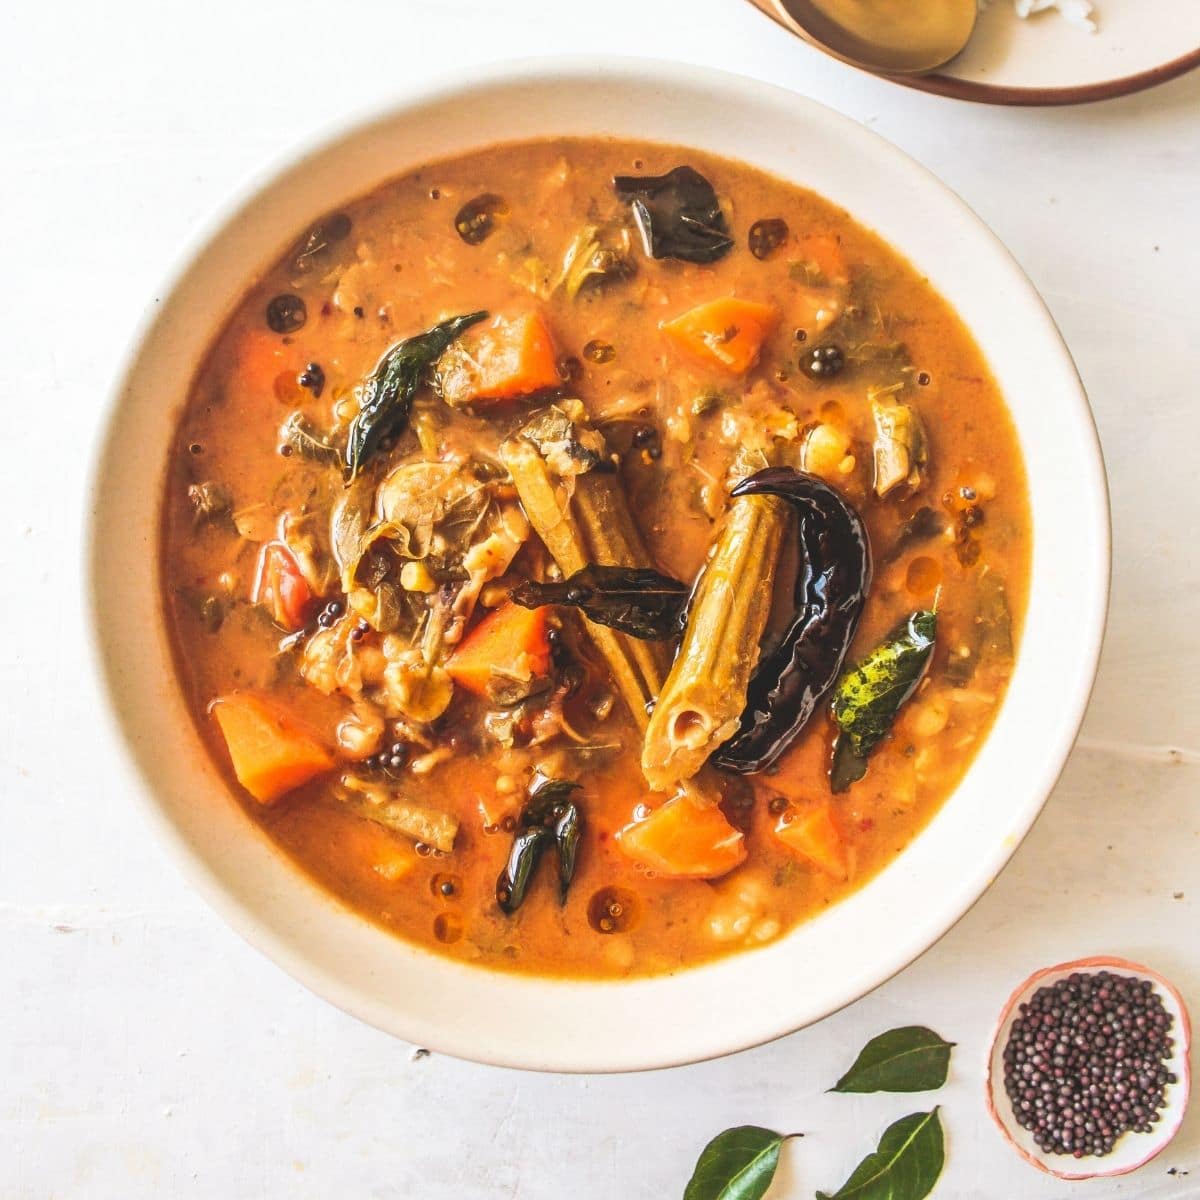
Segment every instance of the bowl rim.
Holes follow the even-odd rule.
[[[936,944],[977,902],[1029,832],[1063,770],[1079,730],[1094,685],[1107,616],[1111,571],[1109,496],[1098,432],[1078,373],[1046,303],[1002,242],[957,194],[920,163],[865,126],[803,94],[732,72],[648,57],[579,55],[516,58],[473,69],[468,82],[450,72],[355,111],[296,141],[236,185],[186,239],[134,329],[108,393],[92,449],[85,494],[83,596],[90,664],[105,728],[121,751],[121,766],[142,811],[183,874],[218,914],[246,941],[319,996],[366,1023],[408,1041],[473,1061],[523,1069],[593,1073],[656,1069],[711,1059],[775,1040],[842,1009],[889,980]],[[154,332],[163,305],[232,222],[286,176],[349,139],[427,106],[462,102],[504,86],[553,87],[600,79],[609,87],[626,80],[640,85],[727,89],[746,101],[757,99],[800,108],[903,171],[955,207],[974,240],[1046,330],[1045,352],[1054,356],[1056,369],[1073,383],[1070,416],[1087,458],[1090,565],[1097,591],[1083,611],[1084,647],[1076,691],[1060,708],[1059,736],[1045,751],[1046,770],[1030,785],[1028,797],[1004,837],[977,861],[945,912],[865,979],[856,977],[831,994],[818,1015],[700,1030],[683,1049],[618,1050],[581,1043],[573,1050],[542,1054],[510,1050],[475,1034],[451,1034],[369,997],[361,987],[319,964],[308,950],[294,946],[229,889],[156,798],[153,781],[119,712],[118,682],[110,668],[101,630],[103,565],[95,551],[100,542],[98,500],[120,421],[122,401]],[[645,980],[563,980],[536,976],[539,985],[618,987]],[[656,979],[699,974],[710,962]]]

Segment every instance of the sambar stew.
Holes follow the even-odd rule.
[[[842,898],[898,856],[954,788],[987,734],[1008,683],[1027,588],[1031,533],[1022,461],[1008,413],[978,349],[953,312],[906,260],[823,198],[744,165],[683,148],[586,138],[499,146],[418,170],[317,221],[251,289],[213,345],[192,386],[169,466],[160,570],[180,680],[201,735],[247,811],[290,858],[364,917],[447,956],[495,968],[584,977],[660,973],[770,941]]]

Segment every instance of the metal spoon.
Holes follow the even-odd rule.
[[[773,0],[778,12],[794,30],[840,59],[872,71],[896,74],[916,74],[932,71],[962,51],[973,31],[978,13],[977,0]]]

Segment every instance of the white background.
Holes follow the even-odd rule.
[[[926,1023],[958,1043],[950,1085],[940,1094],[950,1145],[938,1198],[1183,1197],[1200,1196],[1200,1102],[1169,1151],[1132,1178],[1088,1185],[1056,1183],[1022,1164],[1001,1142],[982,1110],[981,1075],[987,1032],[1011,986],[1036,966],[1095,952],[1116,952],[1160,968],[1200,1010],[1200,603],[1200,72],[1134,98],[1073,110],[1020,111],[968,106],[899,89],[822,59],[737,0],[422,0],[73,4],[14,2],[0,6],[0,382],[3,456],[0,483],[0,1197],[367,1197],[430,1200],[662,1200],[680,1195],[700,1146],[727,1124],[756,1123],[809,1135],[786,1149],[773,1200],[834,1190],[890,1120],[932,1102],[930,1097],[824,1095],[867,1037],[897,1024]],[[1044,293],[1076,356],[1099,419],[1113,489],[1116,563],[1112,618],[1099,684],[1080,745],[1036,829],[989,893],[941,943],[889,985],[818,1027],[723,1061],[636,1077],[539,1077],[415,1053],[320,1002],[239,941],[183,885],[120,788],[95,717],[81,630],[79,533],[90,454],[117,360],[183,239],[247,174],[323,125],[429,77],[500,57],[589,51],[667,56],[752,74],[802,90],[868,124],[931,167],[993,225]],[[129,470],[154,473],[130,446]]]

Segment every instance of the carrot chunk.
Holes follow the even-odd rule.
[[[763,343],[778,322],[778,311],[771,305],[729,297],[724,297],[704,303],[661,325],[663,331],[677,348],[700,362],[717,366],[733,374],[744,374],[757,362]]]
[[[722,876],[741,864],[747,855],[743,834],[729,823],[717,806],[702,807],[686,796],[678,796],[669,800],[643,819],[629,824],[616,833],[615,840],[624,853],[635,861],[665,877],[708,879]]]
[[[214,701],[210,708],[224,736],[238,781],[259,802],[269,804],[315,776],[333,768],[334,760],[316,738],[261,697],[244,693],[234,693]]]
[[[846,844],[833,814],[832,805],[826,801],[798,811],[790,810],[782,814],[774,830],[775,836],[791,850],[810,861],[838,880],[845,881],[849,874],[849,864]]]
[[[548,614],[546,608],[526,609],[509,601],[485,617],[461,643],[445,664],[445,669],[454,681],[474,694],[487,697],[496,679],[528,680],[548,674],[551,668],[551,651],[548,636]]]
[[[443,397],[451,406],[506,401],[563,386],[557,365],[558,355],[549,327],[540,313],[532,312],[511,318],[497,317],[482,333],[473,345],[456,344],[444,355],[439,368],[439,382]]]

